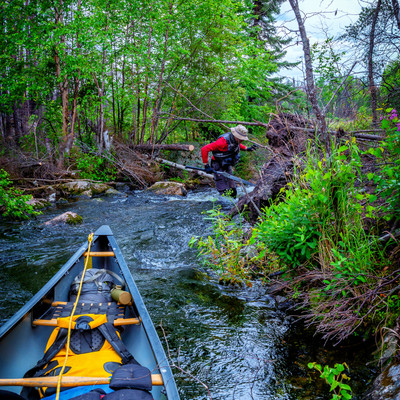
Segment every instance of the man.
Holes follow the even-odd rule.
[[[214,178],[218,192],[222,195],[228,195],[234,198],[237,196],[236,183],[228,178],[219,174],[213,172],[216,171],[222,171],[232,174],[232,167],[239,161],[240,155],[240,150],[245,151],[253,151],[257,148],[257,144],[248,148],[242,144],[242,141],[249,140],[247,134],[247,129],[242,125],[238,125],[238,126],[231,128],[230,131],[220,136],[216,141],[206,145],[201,148],[201,154],[205,170],[207,173],[214,173],[214,177]],[[209,164],[208,159],[208,155],[210,151],[212,152],[211,167]]]

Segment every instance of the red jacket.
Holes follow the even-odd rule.
[[[228,150],[228,143],[225,138],[221,137],[220,138],[216,140],[216,141],[206,145],[201,148],[201,154],[203,162],[203,164],[208,164],[208,153],[211,151],[221,151],[223,152]],[[241,144],[239,145],[241,150],[245,150],[248,148],[242,144]],[[214,156],[211,158],[214,159]]]

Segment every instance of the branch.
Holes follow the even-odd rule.
[[[333,94],[331,98],[325,106],[323,112],[325,115],[331,103],[336,96],[338,92],[345,82],[354,68],[358,61],[357,61],[355,62],[354,62],[348,73],[341,83],[337,88]]]
[[[181,120],[197,122],[211,123],[226,124],[238,124],[252,126],[260,126],[264,127],[269,128],[269,124],[263,123],[258,121],[254,122],[238,121],[225,120],[207,119],[200,119],[184,117],[173,117],[173,119],[177,120]],[[164,112],[163,112],[159,114],[171,114]]]
[[[188,101],[191,106],[197,110],[197,111],[211,119],[213,118],[201,110],[196,107],[187,97],[182,94],[176,89],[169,84],[169,83],[165,81],[166,85],[168,85],[168,86],[182,97]],[[227,130],[228,128],[228,127],[224,125],[223,125]]]
[[[209,399],[213,400],[208,386],[204,383],[198,378],[187,371],[182,369],[180,366],[176,365],[172,359],[168,342],[165,331],[162,324],[162,321],[160,321],[160,325],[159,325],[162,331],[164,340],[165,340],[166,344],[169,363],[170,367],[172,367],[176,368],[180,371],[196,381],[203,386],[206,390],[208,394]]]

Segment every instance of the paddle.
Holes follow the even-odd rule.
[[[214,171],[216,170],[212,171],[217,174],[219,174],[237,182],[242,183],[249,186],[255,186],[255,184],[253,183],[237,177],[233,175],[226,172],[220,171]],[[197,170],[205,172],[207,172],[205,169],[192,166],[185,166],[186,169],[190,169]]]

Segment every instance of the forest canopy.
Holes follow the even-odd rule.
[[[277,81],[269,78],[284,64],[282,46],[286,42],[275,35],[273,14],[279,11],[279,2],[239,2],[234,0],[208,1],[189,0],[184,2],[159,0],[153,1],[97,0],[17,1],[2,2],[0,9],[1,20],[0,97],[2,137],[12,139],[13,145],[20,146],[35,143],[37,152],[44,151],[56,155],[60,167],[71,148],[76,137],[90,145],[95,143],[98,148],[107,148],[110,134],[134,144],[163,142],[182,122],[173,120],[173,116],[195,116],[194,105],[217,119],[265,119],[279,88]]]

